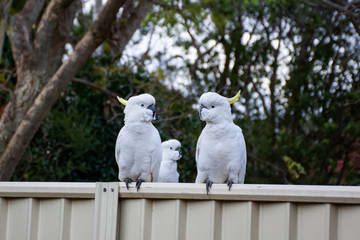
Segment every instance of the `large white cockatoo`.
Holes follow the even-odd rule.
[[[206,122],[206,126],[202,131],[197,142],[196,153],[197,172],[196,183],[206,183],[206,190],[208,194],[213,183],[226,183],[230,190],[233,183],[244,183],[247,158],[245,141],[241,128],[233,123],[230,105],[238,100],[240,95],[240,90],[237,95],[230,99],[213,92],[203,93],[199,100],[200,107],[199,110],[200,119]]]
[[[124,111],[125,115],[125,124],[120,131],[117,138],[115,149],[115,156],[119,169],[118,180],[125,182],[128,190],[131,182],[136,181],[136,187],[138,191],[143,181],[148,182],[154,182],[158,181],[160,164],[162,159],[162,154],[161,139],[158,131],[151,122],[155,117],[155,98],[149,94],[141,94],[141,95],[130,97],[128,101],[118,97],[118,99],[125,107]]]
[[[160,167],[159,182],[169,182],[178,183],[179,181],[179,174],[177,171],[177,162],[181,157],[181,144],[178,140],[174,139],[172,139],[162,143],[162,161]]]

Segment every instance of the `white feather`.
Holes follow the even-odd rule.
[[[202,107],[200,109],[200,116],[201,120],[206,121],[206,126],[202,131],[197,143],[196,152],[197,174],[196,183],[202,183],[209,180],[215,183],[224,183],[229,180],[235,183],[244,183],[247,159],[245,142],[241,128],[234,124],[232,118],[230,105],[227,98],[223,97],[218,94],[209,92],[202,95],[199,101]]]
[[[159,171],[162,156],[161,139],[158,131],[150,121],[154,118],[153,111],[148,108],[155,105],[155,99],[149,94],[142,94],[142,95],[131,97],[128,101],[124,110],[125,116],[125,125],[120,131],[117,138],[115,149],[115,156],[119,169],[118,179],[123,182],[127,177],[134,181],[141,179],[147,182],[154,182],[158,181]]]
[[[159,182],[175,182],[175,183],[179,182],[179,174],[177,171],[177,162],[181,157],[181,152],[179,151],[181,147],[181,143],[179,141],[175,139],[171,139],[162,143],[162,161],[160,167]]]

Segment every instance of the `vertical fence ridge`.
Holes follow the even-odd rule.
[[[38,235],[39,211],[39,202],[37,199],[33,198],[29,198],[28,201],[28,210],[27,229],[27,239],[30,240],[36,240],[38,239]]]
[[[249,236],[250,240],[258,240],[259,238],[259,205],[258,203],[249,201],[248,204],[248,226]]]
[[[212,214],[212,223],[213,227],[212,228],[213,234],[213,239],[216,240],[221,240],[223,228],[222,226],[222,222],[223,206],[221,201],[212,201],[212,208],[211,206]]]
[[[328,235],[328,239],[331,240],[338,240],[338,221],[337,223],[338,215],[338,210],[336,205],[332,204],[326,204],[325,206],[326,210],[326,214],[325,218],[328,219],[328,223],[327,224],[328,228],[326,230]]]
[[[62,240],[68,240],[70,239],[71,223],[71,204],[70,200],[62,198],[61,200],[60,217],[60,234],[59,239]]]
[[[298,207],[296,204],[292,203],[287,203],[288,205],[289,217],[288,222],[289,220],[289,228],[288,232],[289,240],[297,240],[297,235],[298,227],[297,229],[298,211]]]
[[[176,231],[175,240],[185,240],[186,238],[186,217],[187,210],[186,212],[187,207],[187,203],[185,201],[181,200],[175,200],[176,202],[176,215],[177,213],[176,220]]]
[[[151,240],[152,224],[152,206],[153,202],[152,200],[142,199],[141,202],[141,208],[140,229],[141,239],[147,240]]]

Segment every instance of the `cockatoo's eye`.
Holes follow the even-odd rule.
[[[215,106],[213,105],[210,107],[215,108]]]
[[[172,150],[172,147],[169,148]]]
[[[144,104],[141,104],[141,107],[144,107]]]

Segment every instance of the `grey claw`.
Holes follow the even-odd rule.
[[[233,182],[232,180],[228,180],[225,182],[229,188],[229,192],[232,186]]]
[[[129,189],[129,184],[133,181],[129,178],[126,178],[125,181],[126,187],[128,191]]]
[[[139,178],[136,182],[136,184],[137,192],[139,190],[142,182],[144,182],[144,180],[140,179]]]
[[[209,191],[213,183],[211,180],[207,179],[206,184],[206,189],[208,195],[209,193]]]

